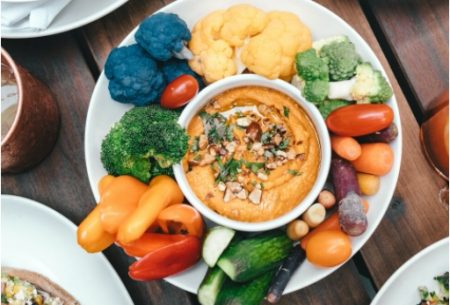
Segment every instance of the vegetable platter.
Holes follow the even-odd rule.
[[[361,56],[361,62],[367,62],[371,65],[362,65],[361,74],[374,76],[375,82],[382,78],[387,78],[383,68],[368,44],[344,21],[332,12],[316,3],[308,0],[280,0],[275,2],[270,0],[247,1],[237,0],[200,1],[196,0],[179,0],[163,8],[158,12],[174,13],[184,20],[190,30],[201,19],[209,13],[219,9],[226,9],[233,5],[246,3],[265,11],[285,11],[295,13],[310,30],[314,41],[343,34],[354,44],[356,52]],[[372,177],[368,175],[360,175],[352,183],[359,183],[363,194],[374,194],[365,198],[370,202],[366,217],[361,208],[359,212],[367,222],[361,235],[345,239],[351,241],[351,251],[343,258],[344,262],[352,257],[367,241],[374,232],[386,212],[395,189],[399,173],[402,149],[402,136],[399,112],[394,95],[384,103],[390,107],[390,122],[396,123],[398,136],[388,145],[391,152],[388,169],[376,168],[374,172],[381,176],[378,190],[375,194],[372,189],[378,180],[374,183]],[[124,113],[131,109],[133,105],[116,102],[112,99],[108,87],[112,75],[106,66],[107,75],[101,74],[93,93],[86,122],[85,143],[86,164],[91,187],[98,203],[101,197],[96,185],[107,173],[101,161],[102,142],[114,124],[120,120]],[[308,286],[324,278],[339,268],[343,261],[332,267],[318,267],[305,260],[293,274],[283,293],[289,293]],[[183,272],[164,278],[170,283],[192,293],[196,293],[207,271],[207,265],[201,260],[194,266]],[[326,123],[336,134],[345,135],[338,127],[343,124],[332,120],[329,116]],[[332,145],[335,150],[342,153],[342,147],[346,147],[348,139],[334,139]],[[136,28],[122,41],[121,46],[126,46],[135,43]],[[381,149],[373,149],[372,144],[364,144],[361,149],[369,151],[368,155]],[[357,111],[340,115],[341,120],[346,115],[353,117],[359,115]],[[354,166],[358,168],[364,168],[367,162],[360,162]],[[343,91],[349,83],[345,83],[343,87],[336,88],[338,93]],[[370,133],[370,127],[363,134]],[[126,234],[119,237],[126,240]],[[378,75],[372,72],[379,69]],[[197,247],[194,241],[190,246]],[[163,105],[164,94],[160,101]],[[335,161],[334,167],[340,167]],[[376,108],[379,104],[371,104]],[[390,85],[384,83],[384,88]],[[302,258],[296,257],[297,262]],[[211,222],[208,226],[215,226]],[[344,148],[343,155],[347,153]],[[383,109],[377,112],[383,113]],[[320,262],[320,258],[315,258]]]

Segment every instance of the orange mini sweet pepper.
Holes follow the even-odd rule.
[[[116,234],[119,227],[125,220],[137,207],[139,200],[149,187],[137,179],[130,176],[123,175],[116,177],[110,181],[107,180],[103,183],[99,183],[99,188],[102,188],[100,200],[100,220],[105,231],[111,234]]]
[[[107,233],[103,228],[100,219],[100,207],[99,205],[82,221],[77,230],[77,240],[78,244],[88,252],[93,253],[102,251],[108,247],[113,243],[115,239],[114,235]]]
[[[180,189],[175,180],[168,176],[163,175],[153,178],[150,182],[148,190],[144,193],[140,199],[137,207],[126,219],[122,225],[120,225],[117,235],[117,241],[123,244],[128,244],[140,238],[155,221],[162,210],[170,205],[182,202],[184,197]]]
[[[166,208],[158,215],[157,219],[157,223],[164,233],[175,234],[187,234],[195,236],[202,238],[204,230],[204,225],[203,220],[199,212],[191,206],[186,204],[175,204]]]

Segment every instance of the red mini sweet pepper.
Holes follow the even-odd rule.
[[[180,272],[194,265],[199,259],[201,255],[201,241],[198,237],[187,235],[181,240],[154,250],[146,254],[144,257],[130,265],[129,270],[129,275],[133,280],[144,281],[160,279]]]
[[[141,238],[128,244],[123,244],[119,242],[118,243],[129,256],[133,256],[142,257],[151,252],[160,248],[167,246],[184,239],[187,235],[174,234],[148,233],[144,233],[144,234]]]

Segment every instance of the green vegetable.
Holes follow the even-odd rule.
[[[235,235],[235,231],[231,229],[221,226],[217,226],[210,229],[207,233],[203,243],[202,252],[202,256],[206,264],[210,267],[214,267],[216,263],[220,256],[227,247]]]
[[[197,136],[193,138],[192,143],[190,150],[191,152],[195,152],[199,151],[199,141],[200,137],[198,136]]]
[[[306,99],[310,102],[317,104],[319,104],[325,100],[328,94],[328,91],[329,85],[328,81],[322,80],[315,80],[313,81],[306,81],[303,88],[302,93],[305,98]]]
[[[449,297],[449,272],[445,272],[445,273],[439,276],[434,277],[434,278],[438,283],[441,291],[444,296]]]
[[[284,106],[283,107],[283,112],[284,116],[288,118],[289,116],[290,109],[288,107]]]
[[[253,280],[245,283],[236,283],[229,279],[226,280],[220,292],[215,305],[259,305],[263,300],[268,289],[272,279],[274,275],[274,270],[271,270]]]
[[[302,173],[296,170],[289,169],[288,172],[290,174],[294,176],[298,176],[302,175]]]
[[[233,140],[232,126],[227,125],[227,121],[225,117],[219,113],[210,114],[206,112],[202,112],[199,114],[202,120],[204,127],[205,133],[208,138],[208,142],[211,143],[219,144],[226,140],[230,141]]]
[[[319,54],[324,61],[328,63],[329,74],[330,80],[337,81],[349,79],[355,75],[355,71],[357,66],[361,61],[360,57],[356,51],[354,44],[347,39],[343,40],[332,40],[328,43],[324,44],[321,48]]]
[[[257,173],[260,169],[264,168],[265,163],[263,162],[252,162],[246,161],[244,165],[254,173]]]
[[[280,142],[281,143],[277,146],[279,147],[277,148],[282,150],[287,148],[289,144],[289,139],[285,138]]]
[[[268,131],[264,132],[263,132],[261,136],[261,141],[263,144],[267,144],[270,143],[272,137],[272,133]]]
[[[282,260],[288,256],[292,244],[285,232],[278,230],[265,232],[252,238],[242,240],[231,244],[225,251],[219,259],[217,263],[220,268],[234,281],[243,282],[253,279],[279,266]]]
[[[344,35],[335,35],[337,36],[333,36],[326,38],[314,41],[312,45],[313,48],[319,53],[321,50],[323,46],[328,45],[335,42],[345,42],[349,41],[348,37]]]
[[[393,95],[392,89],[387,81],[383,76],[380,71],[373,69],[370,63],[364,63],[357,66],[356,71],[356,81],[351,90],[351,94],[353,98],[358,103],[385,102]]]
[[[220,158],[216,157],[219,169],[219,173],[215,180],[217,182],[215,183],[222,182],[233,181],[238,173],[238,171],[242,165],[242,161],[232,158],[228,160],[225,164],[223,164]]]
[[[318,108],[324,119],[327,118],[330,113],[334,110],[341,107],[346,106],[350,104],[350,102],[343,100],[326,100],[318,106]]]
[[[198,290],[198,300],[201,305],[212,305],[216,304],[217,298],[226,279],[226,274],[218,267],[209,269]]]
[[[148,182],[151,177],[157,173],[161,172],[163,168],[167,168],[180,161],[186,152],[188,147],[188,137],[183,129],[176,123],[179,113],[175,111],[164,109],[157,105],[153,105],[146,107],[137,107],[133,108],[124,114],[120,120],[111,129],[103,140],[101,147],[101,160],[108,173],[115,176],[120,175],[131,175],[144,182]]]
[[[161,167],[158,162],[154,159],[150,159],[149,164],[150,162],[150,176],[153,177],[159,176],[162,175],[166,175],[171,177],[175,177],[174,176],[173,170],[171,166],[166,168]]]
[[[329,70],[327,64],[328,63],[317,56],[316,50],[311,48],[311,49],[307,50],[296,55],[296,67],[298,75],[304,80],[307,81],[321,80],[328,81],[329,77]]]

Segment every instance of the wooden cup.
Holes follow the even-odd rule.
[[[60,118],[58,106],[52,94],[46,85],[32,76],[28,71],[18,65],[16,65],[8,53],[2,47],[1,52],[1,62],[12,70],[17,84],[18,95],[17,110],[13,123],[11,127],[1,142],[1,165],[2,173],[18,173],[28,169],[36,165],[44,159],[50,152],[54,146],[57,138],[60,124]]]

